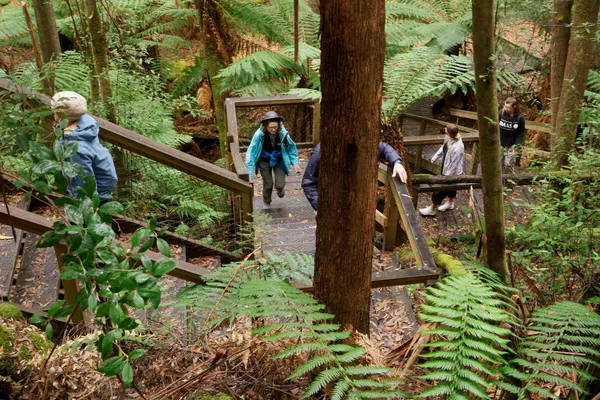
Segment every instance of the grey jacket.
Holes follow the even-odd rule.
[[[447,151],[442,168],[442,175],[446,176],[459,175],[463,174],[464,156],[464,145],[459,134],[456,141],[451,143]],[[445,147],[450,139],[447,134],[443,144],[432,158],[431,161],[435,163],[436,160],[443,156],[444,145]]]

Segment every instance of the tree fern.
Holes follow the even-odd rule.
[[[438,327],[425,332],[434,335],[439,338],[427,344],[433,351],[422,356],[428,360],[420,366],[431,371],[421,378],[434,381],[434,386],[420,393],[419,397],[438,396],[453,399],[467,399],[473,396],[488,400],[486,389],[502,376],[499,369],[504,364],[503,357],[507,352],[510,330],[499,327],[499,323],[510,320],[510,315],[504,308],[504,301],[491,288],[484,284],[471,273],[459,276],[449,276],[435,286],[427,290],[425,297],[427,304],[421,306],[423,312],[419,317],[424,321],[438,324]]]
[[[294,281],[311,285],[314,273],[314,258],[310,255],[302,253],[293,254],[286,252],[282,255],[276,254],[272,252],[266,252],[266,259],[263,263],[263,269],[267,275],[279,280],[289,282]]]
[[[259,81],[278,80],[284,81],[291,79],[294,75],[300,71],[300,67],[295,64],[292,58],[276,52],[270,51],[261,51],[249,55],[233,63],[219,73],[218,77],[222,78],[224,83],[224,88],[240,88],[250,85]]]
[[[569,302],[561,302],[545,308],[537,310],[530,319],[532,325],[528,327],[528,335],[519,344],[517,353],[518,357],[503,368],[506,375],[513,377],[522,381],[521,388],[507,383],[498,384],[503,388],[518,395],[518,399],[526,399],[533,395],[545,398],[559,398],[549,390],[557,384],[583,394],[585,390],[578,382],[579,378],[590,381],[598,378],[591,375],[586,369],[590,364],[600,368],[600,363],[596,362],[600,356],[600,316],[585,306],[577,303]],[[573,380],[574,375],[577,379]]]
[[[9,5],[4,7],[0,8],[0,44],[7,45],[11,43],[9,41],[21,38],[28,38],[28,30],[21,7]]]
[[[290,380],[317,373],[301,398],[308,398],[322,392],[331,392],[331,399],[390,398],[404,396],[396,388],[399,381],[387,378],[388,368],[365,365],[357,365],[366,352],[363,348],[337,342],[350,338],[351,332],[339,330],[341,326],[327,322],[334,316],[323,312],[324,308],[317,300],[284,282],[256,280],[243,284],[239,289],[238,295],[246,315],[258,318],[276,319],[276,323],[253,330],[253,333],[263,336],[267,342],[294,339],[294,343],[274,358],[279,359],[300,355],[309,356],[308,360],[296,369],[288,378]]]

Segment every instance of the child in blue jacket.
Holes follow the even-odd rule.
[[[57,93],[52,97],[51,106],[57,121],[64,117],[70,121],[64,129],[64,141],[69,142],[77,141],[78,145],[77,153],[70,157],[67,161],[76,163],[82,166],[85,174],[91,174],[96,180],[96,190],[102,203],[109,200],[118,180],[113,160],[109,152],[100,142],[98,138],[99,132],[99,126],[95,119],[87,113],[87,102],[85,98],[76,92],[65,91]],[[71,179],[71,184],[69,189],[71,196],[77,197],[77,188],[82,187],[84,183],[84,177],[76,177]]]
[[[273,111],[268,111],[261,122],[261,126],[254,134],[250,145],[246,154],[246,166],[248,170],[250,179],[259,172],[262,176],[263,182],[263,201],[266,206],[270,205],[272,200],[273,182],[273,173],[275,176],[275,187],[278,197],[284,197],[285,180],[292,166],[296,173],[300,173],[300,169],[298,165],[298,155],[296,145],[283,125],[283,118]]]

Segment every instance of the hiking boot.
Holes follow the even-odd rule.
[[[271,201],[267,201],[264,199],[263,198],[263,203],[265,207],[269,207],[271,203]]]
[[[283,198],[285,194],[285,192],[283,188],[281,191],[277,191],[277,194],[279,198]]]
[[[452,203],[448,202],[445,202],[437,208],[438,211],[442,211],[451,210],[455,208],[455,206],[453,202]]]
[[[427,207],[419,209],[420,214],[424,216],[432,216],[436,215],[436,211],[430,207]]]

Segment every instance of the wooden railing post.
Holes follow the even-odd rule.
[[[384,234],[383,249],[387,251],[393,250],[395,246],[398,227],[400,217],[397,205],[395,204],[395,200],[393,196],[390,191],[394,190],[388,186],[388,194],[386,200],[386,210],[387,224],[384,230]]]
[[[76,279],[71,280],[61,280],[63,289],[64,290],[67,304],[71,305],[75,305],[75,298],[79,291],[79,285]],[[54,245],[55,254],[59,268],[59,273],[61,272],[63,265],[61,258],[61,254],[66,254],[67,250],[66,246],[60,244],[55,246]],[[71,321],[74,323],[80,323],[84,322],[84,314],[79,307],[73,314]]]
[[[420,171],[422,163],[422,157],[423,147],[421,144],[417,149],[414,166],[414,172],[417,173]],[[420,126],[419,136],[425,136],[426,132],[427,121],[421,119]]]
[[[474,142],[473,145],[472,150],[472,154],[471,165],[469,171],[469,173],[473,175],[477,173],[478,166],[480,159],[480,151],[479,147],[478,142]]]

